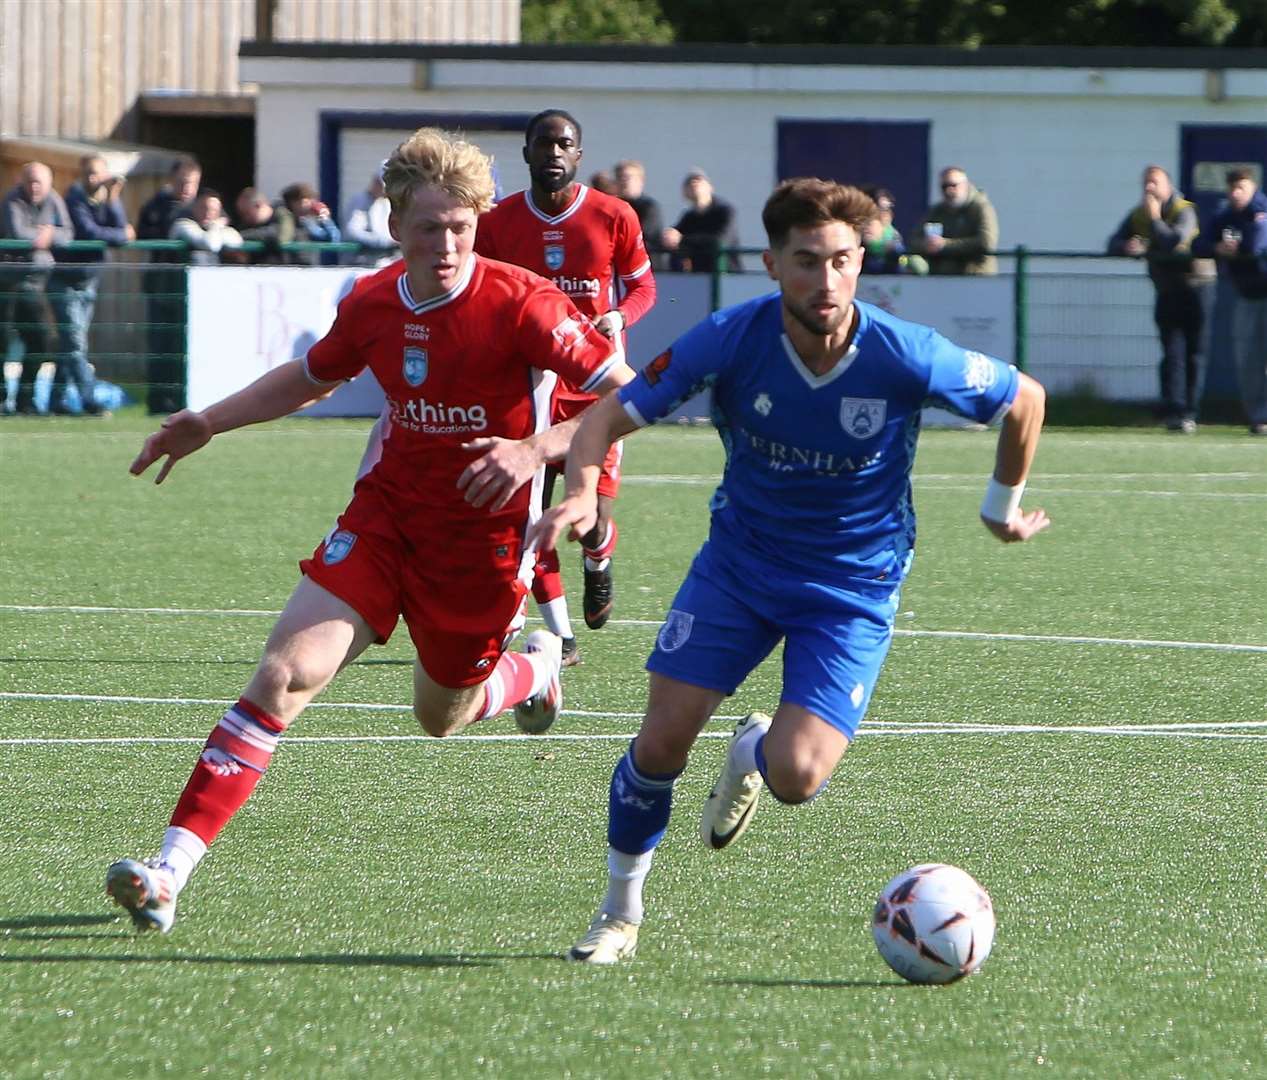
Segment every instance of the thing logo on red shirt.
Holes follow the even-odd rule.
[[[648,384],[652,386],[657,385],[664,373],[670,365],[672,350],[668,349],[655,358],[643,369],[642,373]]]

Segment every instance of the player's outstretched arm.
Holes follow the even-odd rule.
[[[1004,418],[997,446],[995,467],[980,512],[981,519],[986,528],[1002,542],[1017,542],[1027,540],[1050,525],[1050,520],[1043,509],[1022,511],[1020,502],[1041,431],[1045,414],[1045,391],[1037,381],[1021,372],[1017,394]]]
[[[302,360],[293,360],[268,372],[251,384],[201,412],[182,410],[166,418],[158,431],[148,438],[129,468],[133,475],[142,475],[156,460],[165,459],[154,482],[161,484],[177,461],[206,445],[214,435],[250,424],[279,418],[332,393],[338,384],[314,384],[307,375]]]
[[[510,440],[498,437],[478,438],[462,445],[464,449],[483,453],[480,457],[471,462],[459,477],[457,486],[462,490],[466,501],[475,506],[487,506],[494,511],[503,508],[519,488],[529,481],[538,468],[549,462],[562,460],[567,456],[583,417],[592,411],[592,407],[580,415],[554,425],[545,431],[522,440]],[[613,367],[596,389],[600,392],[623,385],[634,377],[632,370],[622,362]]]
[[[622,405],[616,392],[612,390],[582,414],[580,426],[572,440],[567,460],[566,479],[566,496],[556,506],[549,508],[528,531],[528,543],[542,550],[552,550],[566,531],[570,540],[577,541],[592,529],[597,519],[597,487],[603,461],[611,444],[638,428]]]

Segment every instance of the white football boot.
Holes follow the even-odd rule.
[[[701,838],[707,847],[718,850],[724,848],[739,838],[747,829],[755,813],[762,785],[762,777],[758,771],[744,772],[734,763],[734,748],[740,737],[755,727],[767,732],[771,724],[771,717],[760,713],[752,713],[739,721],[730,740],[723,768],[705,803],[701,818]]]
[[[544,690],[514,706],[516,723],[521,731],[528,734],[544,734],[553,724],[561,711],[562,695],[560,676],[562,661],[562,639],[548,630],[541,629],[532,631],[525,639],[523,653],[545,653],[551,665],[552,672]]]
[[[639,925],[599,911],[586,932],[570,950],[569,958],[575,961],[599,965],[610,965],[635,956]]]
[[[173,872],[155,859],[143,860],[123,859],[110,866],[107,872],[106,893],[129,912],[137,930],[169,932],[174,922],[177,892]]]

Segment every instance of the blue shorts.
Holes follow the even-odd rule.
[[[698,553],[657,636],[656,645],[646,665],[649,671],[695,686],[731,694],[784,638],[782,701],[805,707],[851,739],[864,716],[890,644],[900,592],[893,582],[859,582],[851,589],[787,577],[765,564],[757,574],[749,564],[740,565],[711,539]]]

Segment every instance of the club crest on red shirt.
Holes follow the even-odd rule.
[[[404,355],[402,371],[406,382],[413,387],[419,386],[426,380],[428,373],[428,355],[427,350],[413,346],[406,346],[404,350]]]

